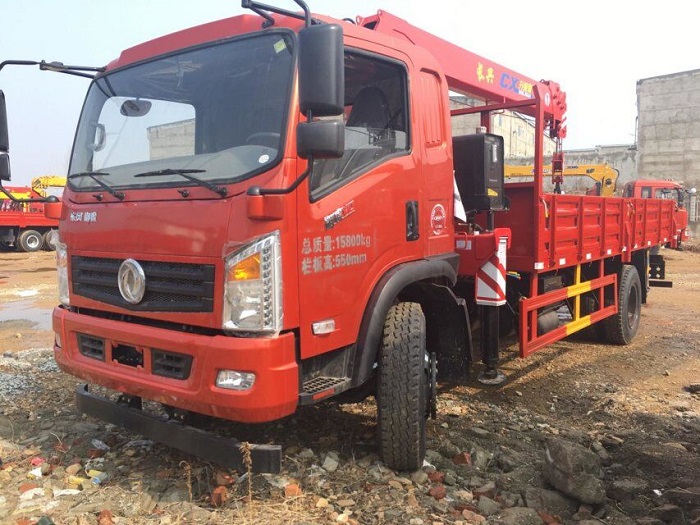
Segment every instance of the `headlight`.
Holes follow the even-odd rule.
[[[223,329],[228,331],[278,334],[282,327],[282,285],[279,232],[276,231],[257,240],[228,256],[225,261],[224,305],[223,312]]]
[[[60,242],[56,242],[56,259],[58,282],[59,301],[65,306],[70,306],[69,295],[68,263],[67,245]]]

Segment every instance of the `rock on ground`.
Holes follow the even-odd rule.
[[[523,498],[527,507],[532,509],[546,511],[547,513],[557,515],[563,517],[570,517],[577,511],[579,506],[576,501],[556,491],[532,487],[527,487],[523,493]]]
[[[545,455],[544,474],[548,482],[560,491],[585,503],[596,504],[604,502],[606,497],[605,488],[599,477],[601,470],[600,459],[596,454],[577,444],[561,439],[552,438],[546,442]]]
[[[511,507],[500,512],[497,517],[492,523],[495,525],[543,525],[543,520],[535,509],[523,507]]]

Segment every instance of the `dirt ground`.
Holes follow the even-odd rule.
[[[216,430],[241,438],[284,445],[283,473],[273,476],[230,472],[108,425],[76,414],[72,399],[78,381],[58,371],[53,362],[50,312],[57,299],[53,253],[0,253],[0,523],[27,525],[49,518],[56,524],[287,523],[403,523],[416,525],[443,523],[533,523],[530,517],[505,510],[529,507],[539,510],[539,523],[624,524],[700,523],[700,396],[689,386],[700,381],[700,253],[664,250],[668,278],[675,282],[672,289],[652,288],[635,341],[629,346],[609,346],[577,340],[564,340],[524,360],[518,359],[514,340],[504,352],[502,368],[509,379],[499,387],[481,388],[473,379],[460,386],[441,386],[437,420],[429,420],[427,465],[416,473],[394,473],[379,463],[374,444],[374,399],[355,405],[328,404],[307,408],[283,421],[250,429],[216,422]],[[594,452],[600,460],[607,501],[599,506],[568,500],[560,505],[530,505],[533,489],[555,494],[542,475],[544,445],[552,438],[564,438]],[[110,478],[99,486],[84,482],[87,469],[105,471]],[[466,465],[452,459],[466,453]]]

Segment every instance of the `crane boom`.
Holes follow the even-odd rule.
[[[67,180],[64,176],[46,175],[44,176],[39,176],[32,179],[31,186],[34,191],[43,197],[47,196],[46,190],[49,188],[63,188],[66,184]]]
[[[606,164],[598,164],[594,165],[568,165],[563,168],[561,175],[564,177],[588,177],[594,180],[597,184],[594,194],[602,196],[613,196],[616,189],[616,183],[619,176],[619,171]],[[534,173],[534,169],[533,165],[525,166],[506,165],[504,174],[506,178],[533,177]],[[549,175],[553,174],[552,165],[543,167],[543,175]]]
[[[389,13],[380,10],[374,15],[358,19],[358,25],[407,41],[424,48],[432,53],[441,66],[447,79],[450,90],[477,98],[489,104],[496,103],[508,103],[526,101],[539,95],[542,101],[551,137],[565,138],[564,116],[566,109],[566,95],[555,81],[536,81],[420,29]],[[523,107],[519,111],[531,115],[529,108]]]

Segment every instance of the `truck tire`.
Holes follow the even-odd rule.
[[[57,230],[47,230],[43,235],[43,243],[42,248],[46,251],[56,251],[55,236],[51,233]]]
[[[17,241],[17,246],[20,252],[35,252],[41,249],[44,241],[42,235],[38,232],[34,230],[26,230],[21,232]]]
[[[629,345],[635,336],[639,327],[641,314],[642,292],[640,279],[636,268],[631,265],[624,265],[620,274],[618,290],[618,313],[603,320],[606,339],[609,343],[620,345]]]
[[[422,467],[426,445],[426,429],[428,390],[428,355],[426,349],[426,325],[424,315],[418,303],[402,302],[390,308],[385,321],[382,341],[379,354],[379,366],[377,392],[378,434],[380,456],[386,465],[395,470],[414,471]]]

